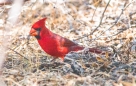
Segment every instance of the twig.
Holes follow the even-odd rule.
[[[131,12],[129,15],[130,19],[132,19],[132,17],[135,13],[136,15],[136,10],[135,12]]]
[[[5,79],[8,83],[8,81],[13,83],[12,84],[13,86],[13,84],[17,86],[21,86],[21,85],[12,79],[11,78],[7,78]]]
[[[5,10],[5,6],[4,9],[0,12],[0,16],[2,16],[2,14]]]
[[[98,36],[94,39],[91,40],[95,40],[105,32],[109,30],[115,26],[118,22],[121,16],[125,10],[133,1],[131,2],[127,5],[126,4],[127,0],[124,4],[124,8],[122,9],[120,14],[118,18],[116,19],[118,20],[115,20],[114,24],[106,30],[104,31]],[[120,33],[124,31],[119,31],[121,32],[117,32],[117,33],[112,35],[112,36]],[[129,27],[128,26],[128,28],[129,28]]]
[[[96,38],[91,40],[91,41],[95,40],[100,37],[103,33],[109,30],[115,26],[118,22],[125,9],[131,4],[135,1],[133,0],[128,4],[126,6],[127,0],[124,4],[124,7],[121,12],[119,16],[115,21],[113,25],[111,26],[106,30],[101,33],[100,34],[100,35],[96,37]],[[89,34],[87,35],[85,35],[75,40],[83,39],[81,38],[87,37],[91,35],[96,31],[97,31],[97,30],[100,26],[102,22],[104,14],[107,8],[107,7],[109,4],[111,0],[109,0],[109,1],[106,6],[104,11],[103,12],[101,19],[98,26]],[[121,32],[115,33],[118,34],[122,32],[124,31],[119,31]],[[115,35],[115,34],[114,33],[114,35]]]
[[[99,5],[97,5],[96,9],[95,8],[91,21],[93,20],[93,17],[94,17],[95,13]],[[98,1],[99,2],[99,1]],[[99,4],[100,4],[100,3]]]
[[[13,49],[12,49],[8,47],[8,49],[12,50],[14,52],[23,57],[27,60],[30,60],[24,56]]]
[[[74,40],[78,40],[83,38],[86,37],[87,37],[91,35],[96,31],[97,31],[97,30],[100,26],[102,22],[104,15],[105,12],[111,0],[109,0],[103,12],[99,23],[97,27],[89,34],[81,37],[77,39]]]
[[[111,35],[107,37],[112,37],[117,35],[121,33],[122,32],[126,31],[128,29],[126,28],[122,30],[112,35]]]

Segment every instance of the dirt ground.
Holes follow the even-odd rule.
[[[11,32],[7,39],[8,45],[8,49],[6,51],[6,58],[3,67],[2,76],[7,86],[136,86],[136,24],[136,0],[74,0],[62,0],[50,1],[48,0],[43,3],[37,1],[31,2],[33,1],[26,0],[23,5],[17,21],[14,25],[8,23],[7,19],[10,14],[8,13],[13,4],[0,5],[0,34],[7,28],[8,32]],[[87,48],[90,47],[95,47],[107,53],[105,55],[92,53],[87,53],[83,51],[79,52],[74,52],[70,54],[69,58],[74,59],[71,61],[65,60],[63,63],[61,59],[56,59],[54,62],[50,61],[54,58],[47,54],[42,50],[37,41],[34,37],[30,37],[30,40],[27,39],[29,32],[31,28],[32,24],[44,17],[47,17],[46,25],[51,31],[69,39]],[[110,3],[107,2],[110,1]]]

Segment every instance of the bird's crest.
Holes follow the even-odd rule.
[[[41,28],[41,26],[45,26],[45,22],[47,18],[44,18],[40,20],[33,24],[32,28],[36,28],[34,29],[38,28]]]

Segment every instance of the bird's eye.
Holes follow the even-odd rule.
[[[36,28],[36,31],[41,31],[41,28]]]

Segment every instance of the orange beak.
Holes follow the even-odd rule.
[[[38,33],[35,29],[31,28],[30,33],[31,36],[37,36],[38,34]]]

